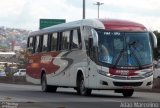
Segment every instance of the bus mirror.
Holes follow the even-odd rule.
[[[93,39],[93,46],[98,46],[98,36],[97,32],[93,29],[91,29],[91,31]]]
[[[157,48],[157,39],[156,35],[152,32],[150,32],[151,40],[152,40],[152,44],[154,48]]]

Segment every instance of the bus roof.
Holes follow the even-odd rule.
[[[83,26],[90,26],[96,28],[105,29],[105,28],[101,21],[100,21],[96,19],[83,19],[85,20],[80,20],[72,22],[71,22],[60,24],[53,26],[49,27],[36,31],[30,33],[30,36],[32,36],[48,33],[52,33],[53,32],[65,30],[78,27]]]
[[[146,27],[144,25],[134,22],[124,20],[110,19],[106,20],[102,19],[100,20],[104,25],[106,30],[111,30],[126,31],[139,31],[144,32],[142,31],[147,31]]]
[[[144,25],[134,22],[124,20],[110,19],[83,19],[85,20],[80,20],[72,22],[60,24],[53,26],[49,27],[36,31],[30,33],[29,35],[32,36],[46,34],[54,32],[59,31],[65,30],[78,27],[83,26],[90,26],[94,28],[104,29],[109,30],[126,31],[147,31],[146,27]]]

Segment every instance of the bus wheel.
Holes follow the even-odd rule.
[[[43,74],[42,77],[41,81],[42,91],[45,92],[56,92],[57,88],[56,86],[52,86],[48,85],[47,84],[46,74]]]
[[[134,91],[133,89],[128,90],[128,89],[124,90],[123,89],[122,93],[124,97],[131,97],[133,95]]]
[[[77,86],[77,93],[81,95],[87,96],[91,95],[92,90],[87,88],[85,88],[84,82],[84,78],[82,74],[79,78]]]

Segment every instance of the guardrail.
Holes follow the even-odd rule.
[[[26,77],[24,76],[0,76],[0,83],[4,83],[17,84],[32,84],[26,81]]]

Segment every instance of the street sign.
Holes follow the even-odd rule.
[[[39,28],[41,29],[55,25],[63,23],[67,22],[66,21],[65,19],[40,19],[40,24]]]

